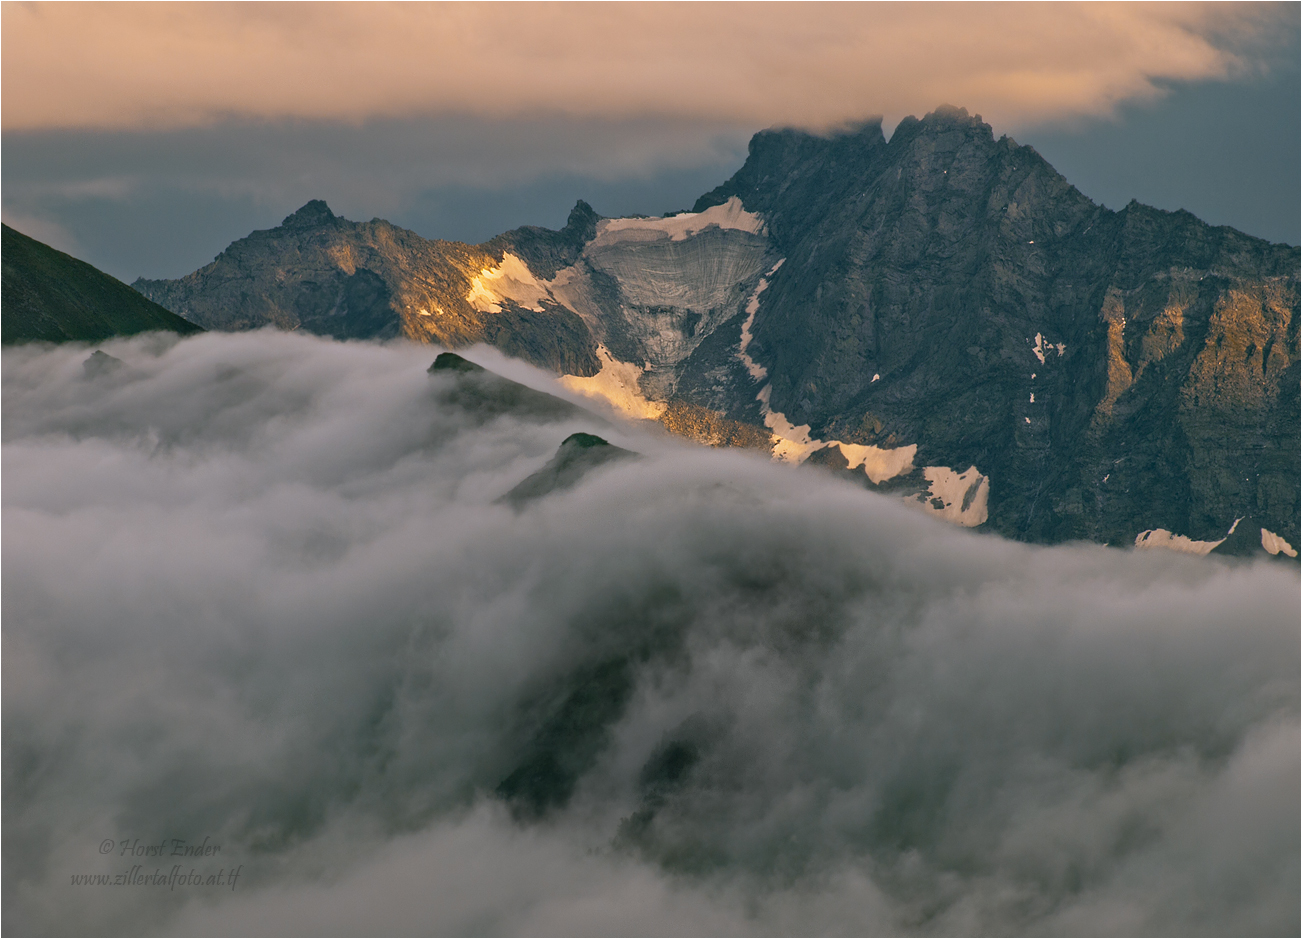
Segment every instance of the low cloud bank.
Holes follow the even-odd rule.
[[[1032,548],[952,528],[814,471],[777,467],[747,454],[704,450],[566,408],[505,412],[454,374],[426,375],[433,351],[264,332],[107,344],[124,367],[87,377],[84,347],[3,351],[4,930],[11,933],[341,933],[1297,933],[1299,926],[1298,574],[1292,569],[1081,546]],[[515,508],[498,500],[582,430],[643,455],[594,468],[578,485]],[[166,875],[179,861],[139,847],[204,844],[221,852],[181,860],[201,877],[239,867],[237,885],[73,885],[79,875]],[[517,364],[506,369],[541,388],[543,377]]]

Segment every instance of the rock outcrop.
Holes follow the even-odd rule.
[[[556,454],[545,466],[516,485],[503,497],[504,501],[517,508],[556,492],[561,492],[572,488],[591,471],[609,462],[636,456],[633,452],[613,445],[597,435],[579,432],[571,435],[562,442]]]

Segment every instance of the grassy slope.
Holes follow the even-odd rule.
[[[74,340],[94,342],[112,337],[162,329],[182,334],[201,332],[201,328],[164,309],[121,282],[87,264],[24,235],[4,225],[0,245],[0,266],[3,272],[0,287],[0,341],[7,344],[38,340],[57,342]]]

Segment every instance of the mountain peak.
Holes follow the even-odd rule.
[[[748,157],[741,169],[723,184],[698,198],[691,211],[699,213],[713,206],[723,204],[734,196],[739,197],[747,211],[763,213],[769,209],[768,199],[763,192],[769,180],[802,178],[807,182],[824,168],[835,164],[842,175],[853,176],[863,171],[875,153],[886,146],[881,118],[873,118],[858,124],[848,125],[824,135],[789,127],[774,127],[757,132],[748,143]]]
[[[324,200],[315,199],[310,201],[282,221],[281,227],[290,228],[304,228],[315,227],[333,222],[338,218],[329,208]]]
[[[563,233],[577,237],[580,245],[591,239],[595,236],[596,224],[600,217],[586,201],[579,199],[569,214]]]
[[[970,115],[966,108],[942,103],[931,112],[924,116],[923,121],[941,122],[970,123],[977,124],[981,123],[981,115]]]
[[[562,442],[555,455],[545,466],[524,480],[500,499],[519,509],[528,503],[553,493],[570,489],[589,472],[606,463],[637,456],[634,452],[611,444],[603,438],[589,433],[578,432],[571,435]]]
[[[943,104],[921,118],[911,115],[907,116],[900,121],[892,135],[891,141],[892,145],[918,137],[929,137],[955,131],[975,132],[992,143],[994,142],[993,128],[983,121],[980,114],[969,114],[966,108]]]

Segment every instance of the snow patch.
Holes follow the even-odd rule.
[[[589,397],[604,400],[626,416],[653,420],[659,418],[667,408],[663,402],[649,401],[640,391],[640,380],[644,369],[632,364],[615,360],[604,345],[598,344],[597,355],[603,366],[598,374],[590,377],[563,375],[558,381],[566,388]]]
[[[792,425],[782,412],[773,411],[770,406],[771,385],[765,385],[756,397],[760,401],[765,424],[777,439],[773,447],[773,459],[799,464],[804,462],[814,452],[826,446],[826,442],[811,438],[809,434],[811,429],[810,425]]]
[[[753,339],[752,329],[755,317],[759,308],[759,297],[769,285],[767,277],[775,273],[786,259],[784,258],[777,262],[765,277],[761,278],[748,300],[746,308],[747,317],[743,323],[738,355],[752,378],[758,382],[767,377],[767,370],[752,359],[748,354],[748,348]],[[767,408],[767,399],[763,400]]]
[[[948,467],[924,467],[924,476],[929,484],[928,491],[905,501],[911,505],[920,505],[927,513],[963,527],[977,527],[988,520],[989,479],[978,471],[974,464],[961,474]]]
[[[1261,528],[1261,544],[1264,549],[1273,556],[1282,552],[1290,557],[1298,557],[1298,551],[1286,540],[1265,528]]]
[[[1165,529],[1146,530],[1136,535],[1135,548],[1144,549],[1158,548],[1196,555],[1203,556],[1208,554],[1233,534],[1242,518],[1236,518],[1223,538],[1213,541],[1197,541],[1182,535],[1176,535]]]
[[[1190,554],[1203,556],[1208,554],[1225,540],[1224,538],[1216,541],[1196,541],[1182,535],[1174,535],[1171,531],[1160,529],[1146,530],[1135,537],[1135,548],[1148,549],[1160,548]]]
[[[761,217],[745,210],[740,199],[734,196],[722,205],[714,206],[699,213],[687,213],[665,218],[623,218],[605,219],[598,222],[596,237],[588,246],[597,247],[628,241],[649,241],[666,239],[680,241],[707,228],[714,227],[744,231],[759,235],[767,233]]]
[[[1042,365],[1046,363],[1046,353],[1056,350],[1058,357],[1065,355],[1066,343],[1057,343],[1057,344],[1046,342],[1042,334],[1038,332],[1035,336],[1035,341],[1032,351]],[[1032,378],[1036,377],[1033,373]]]
[[[872,446],[863,446],[835,441],[852,469],[862,466],[867,476],[876,484],[909,472],[913,469],[913,462],[917,449],[917,444],[891,449],[885,449]]]
[[[509,252],[505,252],[501,263],[493,268],[486,268],[471,281],[471,289],[466,298],[473,307],[481,312],[492,313],[501,312],[503,302],[509,299],[525,309],[542,312],[541,300],[552,298],[548,288],[533,275],[524,261]]]

